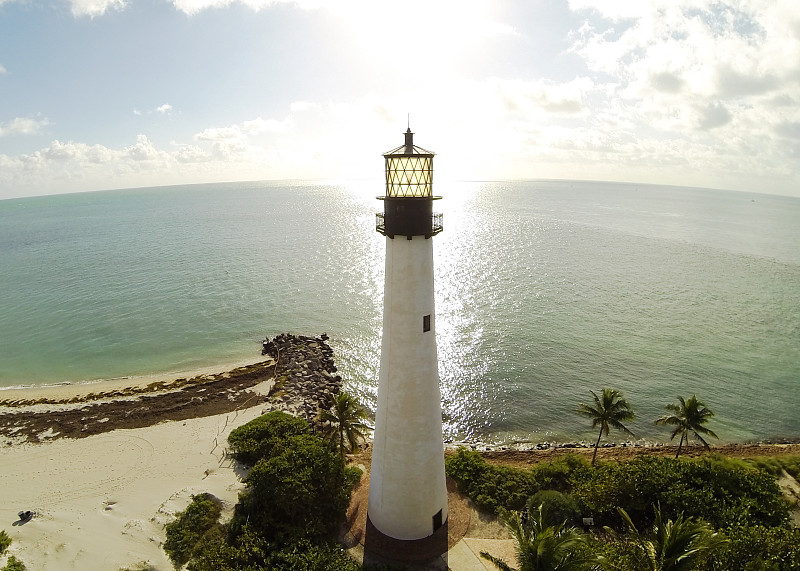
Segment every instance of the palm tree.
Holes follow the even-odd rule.
[[[638,549],[637,569],[652,571],[687,571],[710,552],[719,548],[729,540],[715,531],[708,523],[684,517],[680,513],[675,520],[663,520],[660,505],[655,510],[655,521],[649,533],[641,534],[634,525],[630,517],[624,509],[616,508],[627,526],[627,535]],[[617,566],[600,556],[601,567],[610,571],[616,570]]]
[[[520,566],[519,571],[575,571],[588,569],[597,564],[597,558],[580,552],[585,545],[584,535],[575,527],[567,527],[565,523],[547,526],[542,514],[541,506],[525,519],[520,512],[501,511],[501,518],[508,527],[517,543],[517,555]],[[516,571],[505,562],[484,551],[479,554],[503,571]]]
[[[601,427],[594,448],[592,463],[594,467],[600,439],[604,435],[608,435],[610,427],[626,432],[632,436],[635,436],[622,422],[635,420],[635,415],[627,401],[623,397],[622,393],[614,389],[604,388],[600,397],[591,390],[594,400],[594,407],[583,403],[576,411],[592,419],[592,428]]]
[[[701,434],[706,434],[715,438],[719,438],[713,431],[703,426],[714,414],[705,404],[697,399],[696,394],[687,400],[678,396],[679,404],[670,404],[666,406],[667,410],[672,411],[672,414],[665,415],[655,420],[654,425],[676,425],[669,439],[673,439],[680,433],[681,437],[675,458],[679,456],[684,440],[688,441],[691,432],[707,449],[711,448]]]
[[[319,421],[328,423],[325,437],[342,455],[351,452],[358,446],[358,441],[366,438],[365,432],[371,428],[364,422],[368,417],[368,411],[360,405],[356,399],[341,390],[336,396],[331,397],[328,409],[321,409],[318,415]]]

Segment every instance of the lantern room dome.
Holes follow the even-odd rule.
[[[405,138],[406,142],[400,146],[383,154],[385,158],[404,156],[415,156],[431,158],[435,155],[435,153],[420,147],[413,144],[413,134],[408,127],[408,129],[405,133]]]

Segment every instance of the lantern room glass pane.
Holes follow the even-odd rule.
[[[386,157],[386,196],[395,197],[432,197],[432,157],[410,156],[398,156],[396,157]]]

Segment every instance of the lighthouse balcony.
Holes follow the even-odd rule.
[[[442,232],[443,228],[443,213],[431,213],[429,220],[425,220],[423,225],[413,225],[413,228],[406,224],[401,224],[394,228],[387,228],[385,213],[380,212],[376,214],[376,231],[393,239],[396,234],[402,235],[406,235],[409,239],[413,236],[417,235],[429,238]]]

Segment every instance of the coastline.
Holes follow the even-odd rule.
[[[191,377],[103,387],[102,391],[86,392],[97,385],[62,385],[42,391],[36,389],[0,394],[0,484],[6,500],[0,507],[0,526],[13,540],[8,551],[32,569],[57,570],[72,568],[117,570],[142,567],[166,571],[173,568],[162,548],[165,525],[189,504],[192,495],[207,491],[221,500],[224,517],[230,517],[242,487],[243,470],[227,455],[226,442],[230,431],[270,410],[281,409],[306,418],[341,385],[324,334],[319,338],[283,335],[265,343],[264,354],[257,363]],[[35,516],[24,521],[17,518],[20,511],[32,511]]]
[[[283,335],[264,342],[264,355],[255,362],[224,371],[208,370],[194,376],[105,385],[100,392],[97,384],[61,385],[0,393],[0,484],[7,499],[0,508],[0,526],[14,540],[9,551],[34,570],[76,568],[121,570],[145,564],[164,571],[173,568],[161,547],[164,540],[164,526],[189,504],[192,495],[207,491],[221,500],[225,517],[230,517],[242,486],[243,471],[226,455],[226,439],[231,430],[270,410],[281,409],[306,418],[314,416],[319,405],[342,386],[324,333],[320,338]],[[477,450],[488,462],[521,467],[571,454],[591,454],[593,448],[576,443],[526,443],[516,447],[460,442],[449,444],[446,454],[452,454],[459,444]],[[736,457],[791,454],[800,456],[800,443],[779,444],[728,444],[712,446],[712,452]],[[674,455],[675,445],[606,444],[597,451],[602,460],[622,460],[645,454]],[[370,463],[371,447],[368,442],[350,461],[367,467]],[[692,445],[681,452],[687,457],[708,453]],[[29,510],[36,515],[28,521],[17,520],[17,512]]]
[[[139,378],[135,383],[59,385],[32,389],[11,390],[0,394],[0,447],[23,443],[33,443],[62,438],[82,438],[119,429],[141,428],[162,422],[212,416],[266,404],[289,411],[310,420],[315,416],[320,405],[340,390],[342,379],[336,373],[332,350],[327,344],[327,335],[323,334],[319,338],[281,334],[273,340],[265,339],[261,358],[255,363],[220,372],[205,372],[197,376],[155,380]]]
[[[297,365],[296,360],[277,366],[274,358],[264,355],[244,360],[182,372],[164,373],[77,382],[9,387],[0,387],[0,448],[21,442],[14,435],[15,419],[32,414],[56,414],[89,406],[98,410],[116,402],[143,398],[155,398],[179,391],[189,393],[188,387],[197,387],[200,392],[207,392],[207,383],[245,376],[246,380],[239,385],[227,386],[228,396],[229,404],[221,406],[219,413],[235,410],[244,390],[261,395],[260,402],[247,405],[264,404],[269,399],[271,387],[258,385],[286,373],[286,365],[290,370]],[[585,440],[573,440],[533,442],[527,440],[495,443],[478,440],[445,440],[445,450],[454,450],[462,446],[483,453],[496,454],[509,453],[580,454],[585,450],[593,451],[593,444]],[[618,455],[625,456],[674,450],[677,446],[670,441],[636,440],[617,441],[610,440],[601,442],[597,457]],[[800,439],[790,438],[769,439],[711,443],[711,450],[726,454],[742,449],[756,450],[760,447],[774,446],[778,451],[800,445]],[[203,416],[210,413],[192,405],[191,399],[179,414],[175,405],[171,411],[159,413],[153,423]],[[308,402],[308,394],[288,395],[283,390],[278,407],[295,412],[301,409],[313,410],[315,402]],[[100,432],[107,432],[119,428],[132,428],[111,415]],[[44,441],[67,437],[82,437],[75,434],[51,432],[37,441]],[[324,333],[321,338],[303,338],[324,345],[328,353],[333,354],[325,342],[328,338]],[[332,380],[335,376],[336,370],[331,357],[327,374]],[[691,455],[692,446],[687,446],[682,454]],[[113,414],[112,407],[105,409],[108,414]],[[621,453],[615,451],[629,450],[637,452]],[[200,401],[195,394],[194,402]]]
[[[72,382],[68,381],[43,384],[0,386],[0,403],[9,400],[23,400],[44,398],[69,400],[75,397],[85,396],[94,392],[104,392],[134,388],[141,388],[154,383],[170,383],[183,378],[190,378],[222,374],[238,368],[253,365],[263,361],[263,357],[254,357],[186,370],[181,370],[141,375],[124,376],[105,379],[93,379]]]

